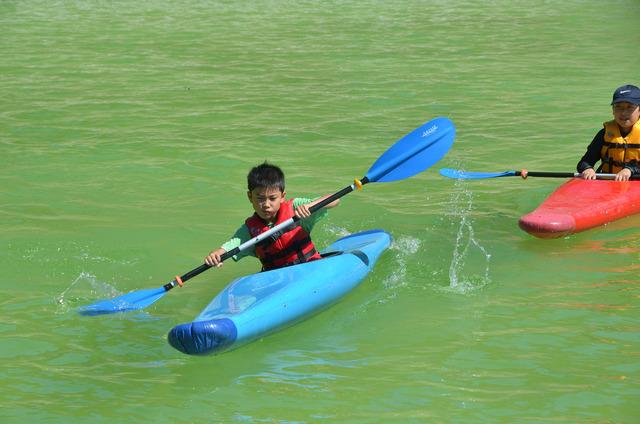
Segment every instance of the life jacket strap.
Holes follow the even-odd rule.
[[[622,149],[626,149],[631,148],[640,149],[640,144],[626,143],[617,143],[605,141],[604,140],[603,145],[609,148],[617,149],[615,148]]]
[[[303,262],[309,258],[317,253],[315,247],[305,254],[302,250],[303,247],[312,243],[310,237],[305,237],[286,247],[288,248],[277,253],[269,255],[268,257],[263,259],[263,264],[270,264],[288,256],[289,256],[293,253],[297,253],[299,259],[303,259]]]
[[[262,240],[255,245],[265,249],[269,246],[274,243],[284,234],[295,229],[300,226],[300,222],[296,222],[295,224],[287,227],[272,234],[268,237]]]
[[[266,271],[271,269],[280,268],[296,265],[308,262],[313,256],[317,254],[316,248],[314,248],[306,254],[305,254],[300,251],[297,252],[298,256],[296,259],[283,265],[273,266],[274,261],[270,260],[263,260],[262,271]]]

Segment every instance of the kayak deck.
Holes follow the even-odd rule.
[[[558,238],[599,226],[633,214],[640,213],[640,181],[583,180],[578,177],[563,184],[557,189],[535,210],[521,217],[519,221],[519,227],[528,233],[540,238]]]
[[[340,252],[318,260],[298,265],[250,275],[237,279],[220,292],[193,322],[176,326],[169,332],[168,339],[171,346],[184,353],[198,355],[218,353],[238,346],[301,320],[331,305],[357,286],[371,270],[380,255],[391,243],[391,235],[381,230],[373,230],[350,235],[335,242],[322,252]]]

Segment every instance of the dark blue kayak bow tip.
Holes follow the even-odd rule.
[[[421,172],[432,166],[446,155],[455,140],[455,127],[452,121],[447,118],[440,117],[429,121],[405,136],[388,149],[371,167],[366,176],[370,182],[389,182],[408,178]]]
[[[78,314],[92,316],[120,312],[124,312],[142,309],[150,305],[162,297],[167,292],[163,286],[159,288],[136,291],[119,296],[113,299],[102,300],[89,305],[78,308]]]
[[[168,335],[168,340],[171,346],[184,353],[194,355],[201,355],[220,352],[233,344],[237,337],[237,329],[233,321],[227,318],[223,318],[204,321],[199,321],[178,325],[171,330]]]
[[[519,174],[515,171],[511,170],[509,171],[489,173],[483,172],[469,172],[458,170],[444,168],[439,171],[440,175],[448,178],[457,179],[481,179],[502,177],[511,176],[515,176]]]

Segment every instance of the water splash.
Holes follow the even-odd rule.
[[[99,280],[95,275],[85,272],[81,272],[69,286],[59,295],[55,297],[55,302],[57,306],[56,314],[65,314],[71,311],[76,311],[78,307],[94,302],[98,299],[107,299],[117,297],[124,294],[110,284]],[[140,322],[160,319],[152,316],[147,312],[138,310],[125,313],[110,314],[108,315],[114,318]]]
[[[55,297],[55,302],[58,306],[58,313],[65,313],[74,308],[82,302],[89,302],[91,299],[116,297],[122,294],[110,284],[100,281],[95,275],[85,272],[81,272],[69,286],[62,293]]]
[[[334,236],[340,238],[345,237],[353,233],[343,227],[330,223],[324,227],[325,231]]]
[[[407,286],[407,280],[406,276],[407,272],[407,259],[414,257],[421,245],[421,241],[415,237],[407,236],[401,236],[397,239],[394,239],[389,249],[394,253],[395,259],[395,265],[393,273],[383,280],[383,286],[387,289],[393,289]],[[390,292],[392,293],[391,297],[395,297],[395,292]]]
[[[457,180],[456,188],[451,197],[451,202],[454,206],[451,210],[452,222],[459,221],[453,253],[449,271],[449,280],[450,284],[447,290],[463,293],[467,293],[481,288],[487,285],[490,281],[489,275],[491,254],[484,248],[476,238],[475,233],[470,215],[473,209],[473,193],[467,189],[463,182]],[[472,259],[477,261],[476,256],[480,258],[479,262],[484,264],[484,274],[468,274],[467,263]]]
[[[392,273],[386,277],[382,282],[384,290],[378,291],[376,295],[360,307],[361,312],[368,310],[372,305],[379,304],[384,304],[391,301],[397,297],[399,290],[409,286],[408,269],[408,261],[413,258],[420,248],[422,243],[420,239],[410,236],[400,236],[394,239],[389,249],[389,253],[393,254],[394,257],[392,261],[394,265]]]

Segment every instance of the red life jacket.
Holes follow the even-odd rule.
[[[282,231],[276,233],[262,241],[255,246],[255,251],[256,255],[260,260],[263,266],[263,270],[269,270],[297,264],[319,259],[321,258],[310,238],[310,235],[297,223]],[[266,222],[255,213],[245,221],[252,237],[255,237],[264,232],[270,229]],[[274,225],[278,225],[294,216],[293,199],[283,201],[280,206]]]

